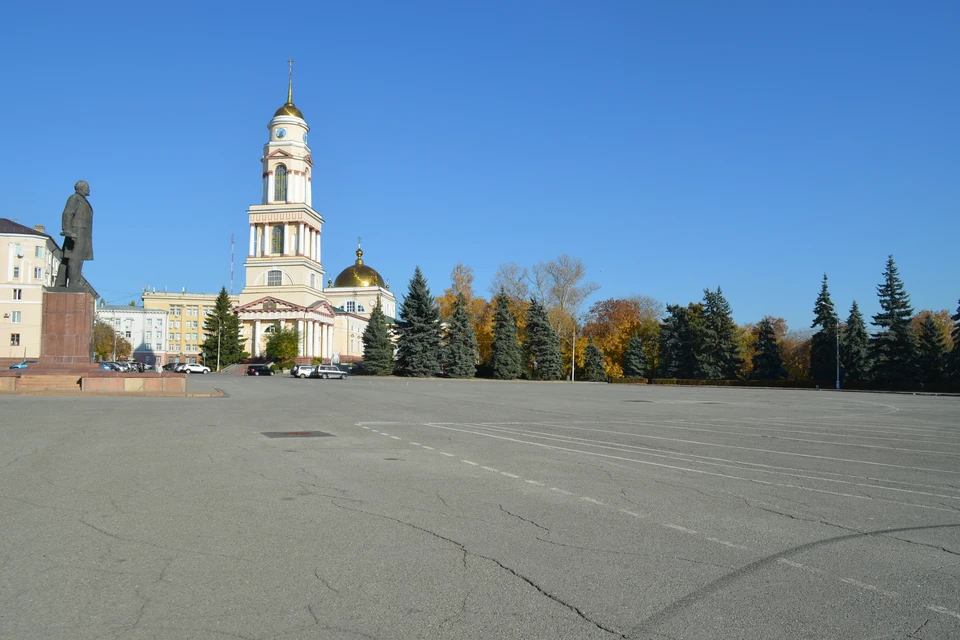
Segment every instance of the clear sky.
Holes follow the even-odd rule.
[[[500,262],[527,266],[566,254],[580,258],[601,288],[592,300],[643,294],[671,304],[701,300],[703,288],[721,286],[740,324],[780,315],[794,328],[808,328],[823,272],[843,318],[855,298],[870,321],[887,255],[893,254],[915,309],[956,309],[960,291],[960,36],[960,2],[781,2],[499,1],[249,3],[245,2],[11,3],[3,11],[0,117],[5,131],[0,215],[59,234],[62,207],[78,178],[90,182],[95,216],[95,261],[84,266],[89,281],[112,304],[138,299],[143,286],[213,293],[230,286],[230,236],[236,234],[235,293],[242,289],[248,233],[246,209],[261,198],[261,153],[272,114],[286,99],[288,57],[294,57],[294,101],[311,127],[314,207],[324,216],[323,263],[329,278],[353,263],[357,236],[362,236],[365,259],[402,295],[418,264],[436,295],[442,292],[457,261],[474,268],[476,290],[484,295]]]

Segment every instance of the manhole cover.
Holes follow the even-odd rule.
[[[320,431],[289,431],[287,432],[262,432],[263,435],[269,438],[294,438],[317,437],[333,437],[332,434]]]

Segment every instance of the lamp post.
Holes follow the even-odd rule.
[[[840,388],[840,319],[838,314],[836,317],[837,322],[836,333],[836,389],[839,390]]]

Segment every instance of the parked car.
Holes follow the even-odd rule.
[[[256,364],[252,365],[249,365],[246,370],[246,375],[251,376],[270,376],[274,375],[274,372],[269,366],[260,364]]]
[[[168,363],[163,365],[162,368],[163,371],[176,371],[176,367],[177,367],[182,363],[178,363],[172,362],[174,363]]]
[[[316,367],[313,365],[299,365],[292,369],[291,374],[296,377],[303,379],[311,376]]]
[[[174,368],[174,372],[183,372],[187,364],[186,362],[180,362],[182,363],[177,363]]]
[[[29,368],[29,364],[37,364],[40,362],[37,360],[26,360],[26,359],[20,362],[9,366],[10,369],[25,369]]]
[[[347,376],[347,372],[340,370],[336,365],[317,365],[309,376],[312,378],[320,378],[325,379],[332,378],[345,379]]]
[[[191,373],[207,374],[211,372],[210,368],[205,366],[198,363],[186,363],[179,371],[190,374]]]
[[[106,365],[110,369],[116,372],[121,372],[124,370],[118,362],[109,362],[101,363]]]

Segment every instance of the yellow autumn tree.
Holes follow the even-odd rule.
[[[442,320],[447,322],[452,316],[457,295],[462,293],[467,302],[467,310],[471,316],[477,341],[480,360],[484,363],[489,363],[492,355],[493,332],[492,327],[492,308],[491,303],[481,297],[475,296],[473,288],[474,274],[472,267],[458,262],[451,272],[451,286],[444,290],[443,294],[437,298],[437,302]]]
[[[660,325],[659,318],[664,314],[664,305],[653,298],[638,295],[627,298],[603,300],[594,304],[589,310],[588,321],[583,330],[584,342],[591,338],[604,355],[606,372],[609,377],[622,377],[624,355],[634,334],[638,334],[643,344],[650,369],[655,368]]]

